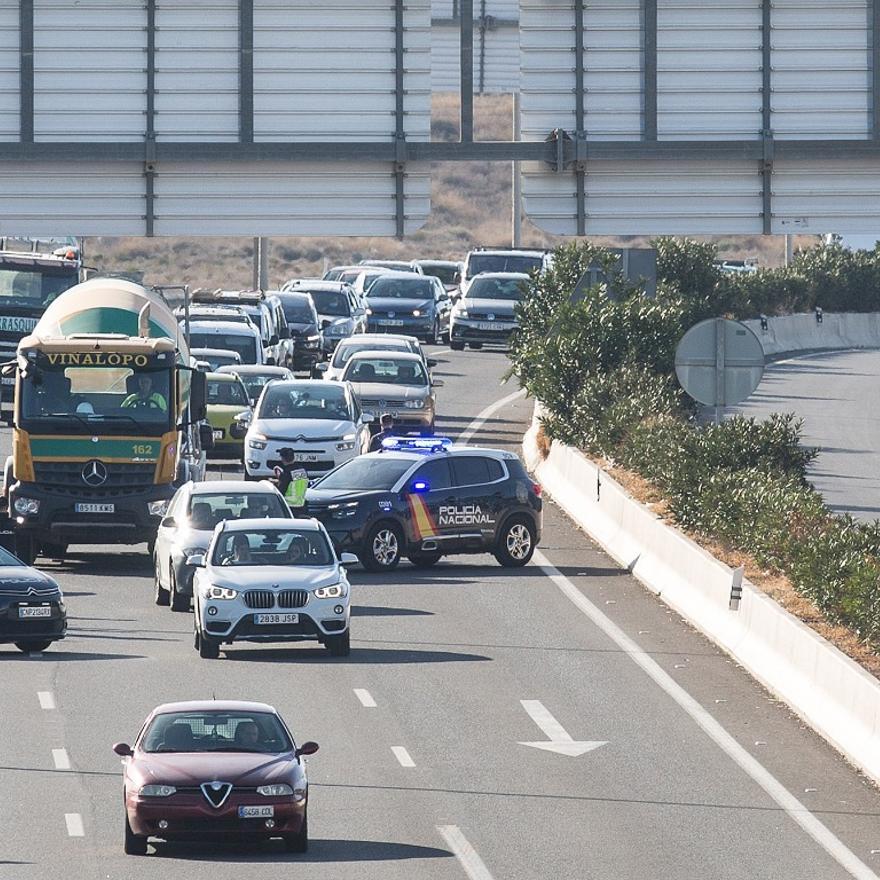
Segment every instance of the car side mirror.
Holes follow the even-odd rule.
[[[326,372],[329,368],[329,364],[326,362],[315,363],[315,370],[322,373]]]
[[[431,386],[434,387],[443,387],[445,383],[444,384],[444,380],[440,379],[432,379]]]
[[[360,420],[361,424],[369,424],[373,422],[376,416],[372,413],[362,413]]]
[[[428,358],[426,361],[428,367],[431,368],[435,367],[439,364],[438,363],[437,359],[432,358]]]
[[[311,741],[307,741],[297,748],[295,752],[296,757],[311,755],[316,753],[319,749],[319,745],[315,742]]]
[[[359,563],[359,558],[355,554],[348,552],[343,552],[340,557],[340,561],[342,565],[351,565]]]
[[[200,553],[188,556],[186,560],[187,565],[197,568],[205,568],[205,555]]]
[[[331,321],[328,319],[322,319],[321,322],[321,326],[322,330],[326,329],[331,325]]]
[[[462,273],[459,271],[454,274],[453,279],[453,283],[458,284],[460,284],[462,280]]]
[[[163,518],[160,524],[160,527],[165,528],[176,528],[177,525],[175,517],[171,516],[167,516]]]
[[[133,749],[128,743],[115,743],[112,748],[116,754],[122,757],[129,757],[133,756]]]

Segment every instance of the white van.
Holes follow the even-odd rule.
[[[243,364],[256,364],[261,365],[266,363],[266,355],[259,330],[252,324],[210,320],[212,321],[190,321],[189,348],[225,349],[238,353]]]

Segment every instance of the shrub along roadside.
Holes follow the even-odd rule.
[[[621,279],[612,277],[614,300],[602,284],[589,290],[582,301],[572,302],[570,293],[587,267],[597,261],[610,265],[608,254],[590,245],[572,245],[557,249],[553,268],[536,277],[518,309],[520,328],[511,345],[512,371],[544,407],[544,427],[547,435],[594,455],[609,457],[648,480],[662,493],[676,522],[697,535],[749,554],[764,568],[784,575],[832,621],[847,626],[874,649],[880,648],[880,523],[860,524],[850,517],[833,515],[806,479],[807,468],[818,452],[801,446],[802,423],[791,414],[777,414],[763,422],[736,416],[717,426],[699,424],[673,373],[674,350],[682,334],[698,320],[723,314],[754,318],[758,301],[767,314],[817,304],[821,284],[834,295],[821,301],[823,308],[852,308],[854,286],[871,282],[878,295],[866,297],[880,311],[880,251],[849,258],[835,245],[801,254],[792,270],[729,278],[716,270],[712,246],[666,240],[658,242],[658,296],[649,302]]]

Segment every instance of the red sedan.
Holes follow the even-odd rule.
[[[308,844],[307,804],[308,784],[302,756],[316,753],[319,745],[308,741],[297,747],[286,725],[273,707],[259,703],[232,701],[201,701],[164,704],[151,711],[133,747],[125,743],[114,744],[113,751],[124,758],[125,852],[132,855],[145,855],[149,836],[167,840],[215,835],[239,835],[251,838],[281,837],[290,852],[306,852]]]

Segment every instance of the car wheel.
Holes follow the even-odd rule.
[[[528,563],[534,553],[536,540],[534,527],[529,521],[521,517],[514,517],[506,522],[499,535],[494,553],[496,559],[503,567],[521,567]]]
[[[50,559],[58,561],[63,561],[69,545],[62,543],[44,543],[41,548],[41,553],[44,558]]]
[[[408,555],[409,560],[416,568],[425,569],[432,567],[441,559],[442,555],[439,551],[422,551]]]
[[[46,650],[51,644],[51,640],[42,640],[40,641],[21,641],[15,642],[15,645],[22,653],[39,652]]]
[[[147,838],[143,836],[135,835],[132,830],[126,813],[125,819],[124,836],[124,852],[128,855],[146,855],[147,851]]]
[[[459,341],[451,340],[449,344],[451,350],[456,351],[463,351],[465,348],[465,343]]]
[[[169,590],[162,585],[161,581],[159,560],[157,556],[154,556],[154,582],[155,586],[154,593],[154,601],[157,606],[168,606],[170,602],[170,595]]]
[[[199,656],[204,659],[218,659],[220,654],[220,642],[214,639],[207,637],[202,634],[198,634],[198,648]]]
[[[295,834],[286,834],[283,838],[285,846],[288,852],[301,853],[307,852],[309,840],[308,835],[308,823],[307,812],[304,816],[301,830]]]
[[[190,607],[190,597],[179,590],[176,576],[174,572],[173,564],[169,560],[170,580],[170,585],[169,589],[170,597],[170,607],[173,612],[188,612]]]
[[[365,549],[359,556],[361,563],[367,571],[390,571],[397,567],[401,558],[402,532],[396,524],[388,522],[380,522],[373,527],[368,534],[365,543]]]
[[[439,322],[435,320],[431,332],[426,337],[426,342],[430,344],[436,345],[440,343],[440,331]]]
[[[350,655],[350,630],[346,630],[344,633],[325,637],[324,643],[331,656],[338,657],[346,657]]]
[[[15,554],[21,561],[27,565],[33,565],[37,554],[37,546],[33,536],[27,535],[15,534]]]

